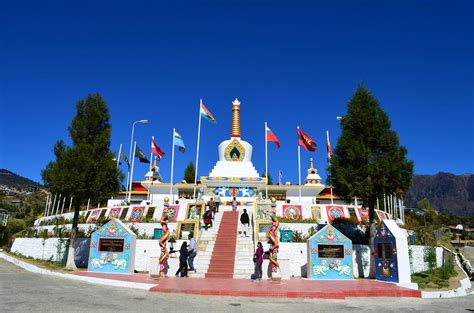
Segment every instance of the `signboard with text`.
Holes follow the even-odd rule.
[[[352,241],[334,227],[331,225],[327,225],[307,240],[308,250],[308,263],[307,274],[309,279],[332,280],[349,279],[353,279],[352,270]]]

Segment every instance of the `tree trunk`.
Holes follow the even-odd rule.
[[[76,239],[77,237],[79,213],[80,213],[80,206],[76,204],[74,211],[73,222],[70,237],[68,253],[67,259],[66,266],[65,268],[70,270],[77,271],[77,267],[76,267],[74,258],[75,258]]]
[[[374,241],[376,233],[376,224],[375,209],[375,205],[376,201],[372,198],[369,198],[368,202],[369,210],[369,229],[370,239],[369,243],[370,247],[370,266],[369,277],[371,278],[375,278],[375,252]]]

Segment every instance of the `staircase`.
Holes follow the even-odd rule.
[[[233,278],[235,259],[237,232],[239,212],[225,211],[222,214],[222,219],[218,228],[217,236],[214,245],[212,255],[208,269],[205,275],[206,278]]]
[[[237,239],[236,249],[236,253],[233,278],[249,279],[254,272],[254,268],[253,257],[255,250],[253,238],[254,232],[251,225],[247,230],[247,237],[243,237],[241,233]],[[253,226],[253,207],[249,206],[245,206],[241,209],[247,209],[249,216],[251,224]],[[238,227],[241,227],[240,222]]]
[[[204,278],[205,274],[208,270],[210,262],[213,252],[216,238],[222,218],[223,213],[222,212],[216,213],[213,223],[213,227],[207,230],[201,229],[199,233],[199,239],[197,242],[197,254],[194,260],[194,265],[197,273],[192,272],[188,272],[189,277]]]

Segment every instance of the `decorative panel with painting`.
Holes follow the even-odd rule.
[[[282,208],[282,212],[283,218],[293,220],[301,220],[302,218],[302,206],[300,205],[283,205]]]
[[[133,207],[132,210],[129,220],[129,221],[133,223],[136,222],[141,222],[142,218],[143,218],[144,212],[145,207],[141,206],[139,207]]]
[[[109,222],[94,232],[91,236],[88,269],[91,272],[114,273],[128,274],[134,272],[134,266],[136,239],[136,235],[118,219],[112,218]]]
[[[330,206],[326,206],[327,213],[328,219],[328,223],[330,223],[330,224],[336,219],[345,217],[344,208],[341,206],[334,206],[328,205]]]
[[[382,222],[376,233],[374,240],[375,254],[375,275],[377,280],[393,282],[399,282],[398,275],[397,248],[396,239],[384,222]]]
[[[307,243],[308,247],[308,253],[307,274],[309,279],[330,280],[345,280],[353,278],[352,269],[353,265],[352,254],[352,241],[334,227],[331,225],[327,225],[314,235],[308,239]]]

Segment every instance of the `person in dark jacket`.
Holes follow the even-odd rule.
[[[203,218],[204,228],[207,232],[207,228],[212,227],[212,213],[209,209],[204,213]]]
[[[263,255],[264,253],[262,243],[260,242],[257,243],[257,248],[254,256],[255,268],[255,272],[253,276],[254,280],[261,280],[262,278],[262,273]]]
[[[244,209],[243,212],[240,217],[240,221],[242,225],[242,230],[241,232],[242,236],[248,237],[247,236],[247,232],[250,227],[250,223],[249,216],[246,209]]]
[[[183,242],[183,243],[180,249],[180,264],[179,268],[176,273],[175,275],[177,278],[180,273],[181,275],[181,277],[187,277],[188,266],[187,261],[189,254],[187,247],[187,242]]]

